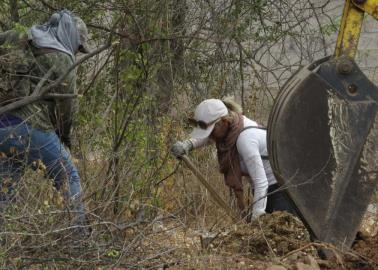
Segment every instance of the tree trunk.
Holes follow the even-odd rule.
[[[18,4],[18,0],[9,0],[9,4],[11,19],[12,23],[18,23],[20,19],[19,14]]]
[[[185,32],[185,13],[187,8],[186,4],[186,0],[173,0],[171,4],[172,10],[171,9],[172,15],[170,23],[170,35],[174,37],[169,42],[169,47],[165,46],[164,41],[161,43],[162,57],[167,63],[160,70],[157,76],[159,87],[159,91],[156,96],[159,103],[159,113],[167,113],[171,106],[171,99],[174,92],[174,83],[180,74],[179,72],[182,68],[184,52],[184,42],[182,38]],[[164,50],[168,50],[168,57],[163,54]]]

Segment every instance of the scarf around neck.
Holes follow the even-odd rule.
[[[226,185],[233,189],[235,193],[239,193],[243,191],[242,178],[242,174],[240,164],[239,154],[236,146],[236,142],[240,133],[244,127],[244,119],[242,113],[236,113],[231,111],[230,114],[232,118],[229,129],[225,137],[220,141],[216,143],[217,152],[218,160],[220,168],[220,172],[224,174],[225,180]]]

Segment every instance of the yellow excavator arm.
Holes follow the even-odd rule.
[[[358,44],[363,21],[365,12],[378,20],[378,0],[347,0],[344,7],[343,14],[336,45],[335,56],[338,57],[345,55],[354,58],[356,54]]]

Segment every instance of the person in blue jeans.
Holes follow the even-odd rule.
[[[19,78],[19,83],[15,87],[25,87],[25,89],[10,89],[14,92],[21,93],[28,92],[32,95],[34,89],[41,86],[45,87],[57,81],[62,75],[66,75],[62,82],[53,87],[47,94],[54,94],[53,98],[44,99],[4,113],[0,117],[0,184],[3,185],[8,178],[13,183],[21,180],[26,167],[37,161],[42,161],[46,168],[47,177],[54,180],[55,188],[60,189],[64,183],[68,183],[68,191],[65,195],[71,205],[71,209],[77,213],[76,223],[84,221],[84,205],[81,200],[82,191],[78,171],[72,161],[70,154],[67,149],[71,147],[71,133],[72,119],[77,107],[75,98],[59,98],[59,94],[74,96],[76,93],[76,69],[70,70],[75,61],[76,54],[80,52],[87,53],[87,29],[83,21],[66,10],[62,10],[53,14],[45,24],[33,26],[24,33],[19,30],[11,30],[0,34],[0,46],[7,46],[7,42],[19,42],[27,45],[33,56],[36,63],[25,76]],[[11,186],[8,192],[0,194],[0,199],[4,202],[11,201],[13,194]]]
[[[72,162],[70,154],[62,143],[57,135],[54,131],[47,132],[32,127],[20,119],[18,123],[10,126],[3,126],[5,117],[3,115],[0,125],[0,152],[5,154],[0,159],[0,175],[1,179],[7,178],[12,179],[12,182],[18,182],[24,173],[26,167],[37,161],[42,161],[46,168],[46,174],[49,179],[54,179],[54,186],[59,190],[66,180],[68,183],[68,192],[67,196],[72,201],[76,201],[79,199],[81,192],[80,178],[77,169]],[[8,194],[1,194],[4,200],[9,200],[12,193]]]

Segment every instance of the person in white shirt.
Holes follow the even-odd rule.
[[[266,129],[260,126],[254,121],[243,115],[240,105],[231,100],[207,99],[202,102],[197,106],[193,117],[188,120],[194,127],[189,139],[182,141],[177,141],[171,148],[171,152],[178,158],[192,150],[213,142],[216,144],[220,172],[224,174],[226,185],[230,187],[234,192],[237,202],[238,207],[244,217],[248,211],[244,206],[242,176],[249,176],[249,181],[253,188],[253,194],[252,211],[251,220],[255,219],[263,214],[275,211],[286,211],[296,215],[295,206],[283,191],[278,190],[279,187],[272,171],[268,157],[266,138]]]

